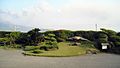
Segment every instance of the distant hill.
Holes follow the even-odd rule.
[[[26,31],[25,32],[30,30],[31,29],[33,28],[31,27],[23,26],[19,25],[17,25],[10,23],[4,22],[0,22],[0,31],[14,31],[16,28],[16,31],[24,31],[22,32]]]
[[[0,31],[15,31],[16,28],[16,31],[26,32],[34,28],[32,27],[26,26],[11,24],[13,23],[4,22],[0,22]],[[50,29],[41,29],[40,28],[41,32],[48,31]]]

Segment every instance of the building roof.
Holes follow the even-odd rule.
[[[109,45],[109,43],[101,43],[101,45],[105,46]]]
[[[68,38],[71,39],[82,40],[86,41],[89,40],[82,37],[78,36],[73,36],[75,37]]]

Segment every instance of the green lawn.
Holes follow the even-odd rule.
[[[86,50],[91,49],[89,50],[94,50],[98,51],[94,48],[90,48],[77,46],[69,46],[68,43],[60,43],[58,44],[59,48],[58,50],[48,51],[43,51],[43,53],[36,54],[29,52],[31,51],[27,51],[23,54],[34,56],[41,56],[54,57],[59,57],[72,56],[82,55],[86,54]]]
[[[4,47],[5,46],[1,46],[0,44],[0,49],[3,49]]]

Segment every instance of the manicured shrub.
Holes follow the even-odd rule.
[[[40,46],[26,46],[24,50],[26,51],[37,50],[35,49],[40,49]]]
[[[39,48],[42,49],[46,51],[57,49],[58,49],[57,42],[57,41],[54,34],[49,34],[46,36],[45,37],[46,40],[44,45]]]
[[[99,38],[99,42],[102,43],[107,43],[108,42],[106,38]]]
[[[90,41],[82,41],[80,47],[93,48],[95,48],[94,43]]]
[[[41,46],[40,49],[41,50],[49,51],[48,50],[46,46]]]
[[[118,47],[120,47],[120,42],[114,42],[114,44]]]
[[[66,40],[62,38],[57,38],[57,42],[64,42]]]
[[[43,45],[45,46],[41,46],[40,49],[43,50],[47,51],[52,50],[58,49],[58,46],[56,45]]]
[[[39,50],[34,50],[30,52],[37,54],[42,53],[44,52],[40,50]]]
[[[22,48],[22,46],[18,44],[15,44],[15,48],[19,48],[17,49]]]

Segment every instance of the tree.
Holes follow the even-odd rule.
[[[100,32],[99,35],[99,37],[98,38],[100,43],[107,43],[108,41],[108,36],[104,33]]]
[[[40,29],[38,28],[34,28],[36,29],[33,29],[29,31],[28,31],[27,35],[29,36],[27,36],[29,40],[30,45],[36,45],[34,46],[38,45],[39,42],[41,37],[41,34],[39,33]]]
[[[118,32],[117,35],[120,36],[120,32]]]
[[[47,34],[49,35],[45,37],[46,41],[47,46],[48,45],[52,45],[50,46],[54,45],[52,46],[57,45],[56,39],[54,37],[56,36],[53,34]]]
[[[104,32],[100,31],[98,32],[94,35],[95,47],[99,49],[100,50],[102,50],[102,46],[101,43],[108,43],[109,42],[108,39],[108,35]]]
[[[48,51],[50,49],[58,49],[57,42],[55,38],[54,39],[55,35],[53,34],[49,34],[46,36],[45,37],[46,42],[45,40],[45,46],[40,47],[43,48],[44,48],[44,50]]]
[[[107,29],[101,28],[102,32],[105,32],[108,36],[112,36],[117,34],[115,31]]]
[[[57,30],[53,32],[56,36],[54,37],[56,38],[58,42],[62,42],[66,41],[69,37],[73,37],[74,35],[72,31],[68,30]]]
[[[101,27],[102,32],[106,33],[108,37],[108,41],[115,42],[113,40],[114,38],[117,34],[115,31],[102,28]]]
[[[96,33],[95,31],[75,31],[74,34],[74,36],[79,36],[87,39],[91,41],[94,41],[94,38],[93,38]]]
[[[106,33],[108,36],[108,41],[112,42],[115,46],[116,47],[120,46],[120,35],[119,37],[120,34],[115,32],[115,31],[102,28],[102,30],[101,28],[102,32]]]
[[[21,33],[19,32],[11,32],[9,35],[9,39],[10,47],[16,47],[16,45],[15,41],[20,38]]]
[[[6,46],[9,41],[10,41],[9,38],[0,38],[0,44]]]
[[[25,45],[23,46],[30,45],[37,46],[39,42],[41,42],[42,35],[39,31],[41,30],[38,28],[34,28],[36,29],[33,29],[22,35],[21,42]]]

